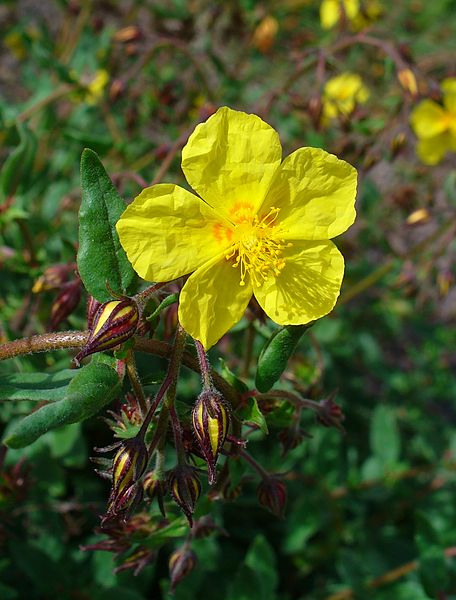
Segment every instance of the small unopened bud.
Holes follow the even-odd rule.
[[[174,500],[182,510],[188,519],[190,527],[194,526],[192,516],[194,512],[197,501],[201,493],[201,484],[195,469],[187,465],[179,465],[170,472],[168,479],[168,486],[171,494]]]
[[[279,478],[272,476],[266,478],[261,481],[257,489],[257,495],[260,505],[267,509],[277,517],[282,518],[286,506],[287,494],[285,484]]]
[[[342,425],[345,417],[339,405],[334,402],[337,392],[333,392],[326,398],[320,401],[317,413],[316,412],[317,419],[324,427],[335,427],[344,433],[345,431]]]
[[[81,295],[81,284],[79,279],[63,285],[59,293],[53,303],[51,309],[51,313],[49,325],[50,329],[56,329],[58,325],[68,317],[75,309],[79,303]]]
[[[125,86],[124,82],[120,79],[114,79],[111,84],[109,90],[109,98],[112,102],[117,100],[124,94],[125,90]]]
[[[144,440],[138,436],[122,443],[113,460],[112,467],[112,489],[108,504],[107,514],[107,518],[125,513],[130,512],[137,503],[141,500],[143,492],[142,486],[139,485],[139,481],[146,468],[148,461],[148,453]]]
[[[35,282],[32,288],[32,293],[40,293],[44,291],[60,288],[68,279],[69,275],[75,271],[76,267],[75,263],[70,263],[66,264],[60,264],[54,265],[46,269],[40,277]]]
[[[208,480],[210,485],[214,484],[216,480],[216,464],[218,457],[226,438],[230,422],[230,415],[229,410],[222,397],[217,391],[210,389],[202,392],[198,398],[192,412],[192,423],[194,432],[208,466]]]
[[[124,442],[117,452],[113,460],[112,468],[113,494],[118,495],[125,489],[138,481],[144,472],[148,462],[148,452],[144,440],[137,436]]]
[[[77,365],[85,357],[96,352],[111,349],[124,342],[134,334],[136,330],[139,318],[139,312],[136,304],[133,300],[127,299],[122,300],[110,301],[101,305],[94,316],[92,326],[89,333],[89,337],[86,344],[73,360]]]
[[[398,155],[405,146],[407,142],[407,140],[406,136],[404,132],[399,132],[399,133],[395,135],[391,141],[390,147],[391,147],[392,156],[395,157]]]
[[[145,496],[150,502],[156,499],[163,517],[167,518],[166,516],[164,505],[163,498],[166,492],[167,486],[165,480],[160,479],[154,471],[150,471],[150,472],[146,474],[143,480],[143,488]]]
[[[197,559],[195,553],[191,550],[184,546],[184,547],[178,549],[172,553],[169,559],[169,568],[171,584],[171,591],[173,591],[180,581],[192,572],[197,563]]]
[[[414,99],[418,96],[418,86],[416,78],[414,72],[409,68],[406,68],[399,70],[397,75],[400,83],[403,89],[409,93]]]
[[[227,536],[228,534],[225,530],[215,523],[214,519],[209,515],[205,515],[195,521],[192,531],[192,539],[199,539],[207,537],[211,535],[212,533],[217,532]]]

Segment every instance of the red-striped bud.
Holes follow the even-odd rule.
[[[257,495],[260,505],[264,507],[279,518],[282,518],[285,508],[287,497],[286,487],[282,481],[276,477],[268,477],[261,481],[257,489]]]
[[[151,472],[147,473],[143,480],[143,488],[145,496],[148,500],[152,501],[156,498],[162,515],[166,518],[166,514],[165,512],[163,498],[166,492],[167,486],[165,480],[160,479],[154,471],[149,471]]]
[[[173,591],[179,582],[189,574],[195,567],[197,563],[197,559],[194,552],[184,546],[172,553],[169,559],[169,568],[171,583],[171,591]]]
[[[51,315],[49,325],[49,329],[56,329],[60,323],[66,319],[75,309],[80,301],[81,293],[81,283],[79,279],[76,280],[69,283],[63,284],[61,290],[54,301],[51,308]]]
[[[201,493],[201,484],[195,469],[187,465],[179,465],[169,473],[168,482],[169,490],[174,500],[182,510],[188,519],[190,527],[194,526],[192,516],[194,512],[197,501]]]
[[[230,422],[230,415],[229,410],[221,395],[216,390],[208,390],[201,393],[197,400],[192,412],[192,423],[194,432],[200,447],[208,466],[208,481],[210,485],[214,484],[216,480],[216,464],[218,457],[226,438]]]
[[[148,452],[144,440],[138,436],[128,440],[123,443],[117,452],[113,460],[112,471],[113,493],[118,494],[128,487],[137,482],[144,472],[148,462]]]
[[[141,500],[143,492],[142,487],[138,482],[145,470],[148,462],[148,453],[144,440],[140,437],[135,437],[124,442],[117,452],[113,460],[112,467],[112,489],[108,504],[107,517],[111,517],[129,512]]]
[[[139,318],[139,311],[135,301],[128,299],[111,301],[100,305],[95,315],[86,345],[82,349],[74,358],[74,362],[78,365],[81,360],[85,357],[96,352],[111,349],[124,342],[134,334],[136,330]]]

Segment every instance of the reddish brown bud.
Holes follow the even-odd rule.
[[[113,494],[118,494],[126,488],[137,482],[144,472],[148,462],[148,452],[144,441],[141,437],[137,436],[123,442],[116,454],[113,460],[112,470],[113,490]]]
[[[54,301],[51,308],[51,315],[49,325],[49,329],[56,329],[58,325],[68,317],[75,309],[80,301],[81,293],[81,284],[79,279],[63,285],[61,290]]]
[[[166,518],[166,516],[163,499],[167,488],[166,481],[161,479],[157,477],[157,474],[153,471],[148,472],[143,480],[143,488],[145,496],[152,502],[156,497],[162,515]]]
[[[197,563],[196,553],[184,546],[171,554],[169,561],[169,568],[171,583],[171,591],[173,591],[180,581],[188,575],[195,567]]]
[[[201,493],[201,484],[195,469],[187,465],[179,465],[169,473],[168,482],[169,490],[174,500],[182,510],[188,519],[190,527],[194,526],[192,516],[194,512],[197,501]]]
[[[326,398],[320,401],[316,419],[325,427],[334,427],[338,429],[342,432],[345,432],[342,423],[344,421],[345,417],[340,406],[335,403],[334,400],[338,392],[336,391]]]
[[[111,349],[124,342],[134,334],[136,330],[139,318],[139,313],[137,305],[133,300],[127,299],[111,301],[100,305],[94,317],[92,325],[86,345],[82,349],[76,356],[74,360],[77,365],[85,357],[96,352]]]
[[[218,457],[226,438],[230,422],[230,415],[229,410],[222,397],[216,390],[208,390],[201,393],[197,400],[192,412],[192,423],[194,432],[208,466],[208,481],[210,485],[214,484],[216,480],[216,464]]]
[[[257,489],[257,495],[260,505],[266,508],[273,514],[282,519],[285,508],[287,498],[287,494],[285,485],[279,478],[272,476],[266,478],[261,481]]]
[[[141,30],[137,26],[131,25],[123,28],[114,33],[113,39],[117,42],[126,43],[134,41],[139,40],[142,36]]]
[[[68,279],[71,273],[75,271],[76,267],[76,263],[69,263],[65,264],[60,264],[54,265],[46,269],[42,275],[36,280],[32,288],[32,293],[40,293],[48,290],[60,288]]]

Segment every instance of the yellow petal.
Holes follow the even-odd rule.
[[[434,165],[440,162],[446,153],[451,149],[452,143],[451,144],[452,139],[449,132],[445,132],[433,137],[419,140],[417,147],[417,153],[422,162],[429,165]]]
[[[347,116],[351,114],[355,108],[356,104],[363,104],[369,99],[369,90],[364,84],[362,79],[358,74],[347,72],[339,75],[328,80],[325,85],[323,95],[323,106],[324,116],[330,119],[335,117],[339,114]]]
[[[430,138],[439,134],[445,131],[447,127],[445,120],[445,110],[435,102],[428,99],[419,103],[414,109],[411,114],[410,121],[413,129],[418,138]]]
[[[168,281],[189,273],[221,252],[228,245],[224,239],[216,235],[219,228],[231,227],[207,205],[194,195],[182,188],[171,184],[160,184],[144,189],[125,210],[116,226],[120,241],[135,271],[144,279],[150,281]]]
[[[282,152],[279,137],[276,131],[257,116],[222,107],[204,123],[198,125],[190,137],[182,152],[182,169],[189,184],[201,197],[220,213],[233,220],[232,210],[235,205],[248,203],[252,205],[253,214],[264,199],[271,180],[281,161]]]
[[[339,295],[344,272],[344,258],[333,243],[328,240],[318,242],[298,242],[286,250],[284,256],[286,260],[285,265],[277,277],[271,277],[259,288],[255,288],[254,293],[256,298],[266,313],[272,320],[281,325],[291,325],[304,324],[319,318],[329,313],[333,308]]]
[[[331,29],[338,23],[342,15],[341,4],[341,0],[323,0],[320,7],[320,18],[321,24],[324,29]],[[343,0],[343,6],[346,16],[349,21],[355,18],[359,12],[359,4],[358,0]]]
[[[191,275],[185,284],[180,294],[179,313],[179,320],[186,331],[194,338],[200,341],[207,350],[212,346],[235,324],[241,319],[252,295],[251,283],[247,280],[244,286],[240,286],[240,268],[233,268],[232,263],[226,260],[224,254],[206,263]]]
[[[333,238],[345,231],[354,221],[356,214],[354,206],[356,197],[357,177],[356,169],[346,162],[318,148],[300,148],[284,160],[265,202],[259,214],[267,213],[271,207],[279,208],[279,212],[273,225],[279,225],[281,230],[279,236],[288,239],[323,240]]]

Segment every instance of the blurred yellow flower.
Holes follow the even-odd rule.
[[[321,24],[324,29],[333,29],[344,16],[352,30],[358,31],[364,28],[379,18],[382,13],[382,7],[378,0],[368,0],[361,2],[358,0],[322,0],[320,7],[320,18]]]
[[[208,348],[218,341],[242,316],[253,294],[270,318],[280,324],[303,324],[322,317],[332,310],[339,294],[344,270],[344,259],[330,239],[344,232],[355,220],[356,171],[351,165],[318,148],[299,148],[282,162],[282,149],[277,132],[257,116],[223,107],[194,130],[182,152],[182,169],[188,182],[200,197],[176,185],[160,184],[146,188],[127,208],[116,225],[120,241],[137,273],[148,281],[168,281],[191,273],[180,294],[179,319],[186,331]]]
[[[252,43],[261,53],[268,53],[271,49],[275,41],[279,27],[278,21],[273,16],[267,15],[259,24],[254,31]]]
[[[90,105],[95,105],[103,97],[104,91],[109,81],[109,73],[103,69],[99,69],[90,77],[83,75],[80,79],[79,83],[83,89],[80,92],[79,90],[71,96],[72,100],[76,102],[83,102]],[[71,74],[76,80],[80,78],[75,71],[71,71]]]
[[[323,94],[323,121],[327,123],[331,119],[341,116],[349,116],[354,110],[356,105],[365,103],[369,97],[369,91],[358,74],[346,72],[327,81],[324,87]]]
[[[456,152],[456,78],[448,78],[443,81],[441,87],[443,94],[443,106],[430,99],[422,100],[414,109],[411,114],[410,121],[415,134],[418,138],[417,153],[422,162],[429,165],[434,165],[440,162],[447,152]]]

